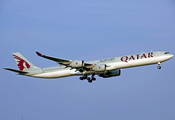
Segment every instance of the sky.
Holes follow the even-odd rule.
[[[35,65],[41,68],[58,65],[57,63],[38,57],[35,52],[37,51],[50,56],[67,59],[88,61],[97,59],[114,57],[152,51],[168,51],[175,55],[175,0],[124,0],[63,0],[32,0],[28,1],[20,0],[0,0],[0,51],[1,55],[0,74],[1,77],[0,82],[0,120],[21,120],[23,115],[23,120],[115,120],[146,120],[151,119],[164,120],[166,119],[171,120],[175,120],[175,80],[174,71],[175,65],[174,58],[161,64],[162,69],[158,70],[156,65],[124,69],[121,70],[121,76],[109,78],[103,78],[96,76],[97,80],[89,84],[86,80],[80,81],[78,76],[53,79],[47,79],[35,78],[24,76],[19,76],[12,72],[4,70],[5,67],[18,69],[12,54],[14,52],[19,52],[31,62]]]

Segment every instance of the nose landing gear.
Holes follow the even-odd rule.
[[[156,68],[161,69],[161,65],[160,67],[161,64],[162,63],[158,62],[158,67]]]

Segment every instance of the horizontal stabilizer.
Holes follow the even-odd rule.
[[[25,74],[29,72],[26,72],[14,69],[9,68],[5,68],[3,69],[7,70],[21,74]]]

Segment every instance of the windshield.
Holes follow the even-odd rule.
[[[165,52],[164,54],[171,54],[169,52]]]

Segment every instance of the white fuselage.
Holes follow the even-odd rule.
[[[111,58],[103,59],[93,61],[89,61],[85,63],[96,64],[106,64],[107,66],[106,71],[110,71],[118,69],[122,69],[127,68],[141,66],[155,64],[157,64],[165,61],[168,60],[174,56],[171,54],[164,54],[167,53],[163,51],[159,51],[157,52],[153,52],[137,54],[124,56]],[[29,70],[29,74],[26,75],[29,76],[43,78],[57,78],[71,76],[80,75],[85,74],[80,72],[75,69],[71,69],[70,67],[60,66],[55,66],[57,67],[41,68],[34,71],[38,71],[36,72],[30,72]],[[86,74],[90,74],[94,73],[97,74],[99,73],[92,70],[89,71],[87,71]]]

